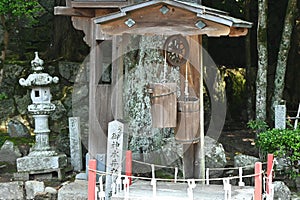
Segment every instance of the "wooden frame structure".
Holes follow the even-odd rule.
[[[62,7],[55,7],[55,15],[65,15],[70,16],[75,28],[84,32],[85,36],[84,40],[91,48],[89,67],[90,67],[89,100],[89,152],[92,159],[97,154],[106,154],[106,146],[107,124],[114,119],[123,119],[122,106],[122,98],[118,97],[121,91],[121,85],[117,83],[123,72],[123,61],[118,58],[122,55],[126,34],[155,35],[170,35],[181,34],[187,37],[190,44],[191,53],[188,59],[194,66],[196,70],[192,71],[191,76],[189,81],[193,82],[196,93],[200,100],[200,143],[193,145],[185,146],[184,165],[189,166],[189,170],[185,172],[187,178],[204,178],[205,173],[204,142],[204,131],[203,96],[202,92],[203,84],[201,43],[202,45],[201,35],[205,34],[209,36],[231,36],[233,37],[246,35],[252,24],[242,20],[231,17],[225,12],[207,7],[194,3],[186,2],[175,0],[151,0],[135,4],[129,1],[123,0],[104,1],[98,0],[66,0],[66,6]],[[104,85],[98,84],[102,68],[102,58],[103,53],[100,49],[100,43],[105,40],[112,40],[112,74],[111,85]],[[99,100],[107,104],[96,104]],[[114,90],[119,92],[113,93],[113,88],[118,88]],[[197,45],[191,41],[197,41]]]

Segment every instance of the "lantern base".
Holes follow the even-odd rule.
[[[61,155],[37,157],[38,156],[27,156],[20,158],[19,157],[16,161],[17,165],[17,171],[20,172],[26,172],[39,171],[46,170],[59,169],[67,166],[67,156],[64,154],[59,154]]]

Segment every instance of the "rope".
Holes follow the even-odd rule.
[[[234,179],[238,179],[241,177],[239,176],[233,176],[231,177],[215,178],[207,179],[210,181],[221,181],[225,179],[233,180]],[[121,177],[125,177],[138,179],[151,181],[153,178],[147,177],[131,176],[121,175]],[[88,168],[89,171],[96,172],[96,174],[100,175],[104,175],[104,174],[108,175],[112,175],[113,173],[106,172],[95,170]],[[248,178],[258,176],[263,174],[264,173],[263,169],[260,173],[247,175],[243,175],[242,178]],[[160,181],[171,182],[175,182],[175,179],[159,178],[155,178],[156,180]],[[191,179],[176,179],[177,182],[186,182]],[[200,182],[207,181],[206,177],[205,179],[193,179],[197,182]]]
[[[244,168],[249,168],[254,167],[254,164],[250,165],[248,165],[241,167],[237,167],[221,168],[209,168],[210,171],[216,171],[221,170],[219,171],[226,170],[235,170],[241,168],[246,169]],[[177,167],[168,166],[160,165],[151,163],[147,163],[142,161],[134,160],[131,161],[134,162],[141,164],[147,165],[149,166],[154,165],[156,167],[161,168],[165,168],[174,169]],[[264,162],[263,164],[262,162],[262,165],[266,165],[267,163],[268,162]]]
[[[133,162],[146,165],[150,166],[154,165],[156,167],[160,168],[164,168],[175,169],[176,167],[165,166],[161,165],[148,163],[141,161],[136,160],[132,160],[132,162]]]

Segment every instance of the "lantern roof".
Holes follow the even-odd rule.
[[[107,15],[95,17],[93,21],[101,26],[102,33],[112,35],[117,35],[125,33],[138,34],[157,34],[172,35],[176,34],[191,35],[199,35],[206,34],[209,36],[220,36],[224,35],[235,36],[247,35],[248,28],[252,28],[252,23],[236,18],[232,17],[226,12],[201,5],[195,3],[179,1],[180,0],[152,0],[143,2],[126,6],[120,7],[118,11]]]

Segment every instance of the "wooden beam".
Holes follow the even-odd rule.
[[[92,36],[94,36],[95,35],[91,33],[93,29],[92,28],[92,20],[90,18],[86,17],[76,17],[75,16],[71,17],[71,18],[73,26],[75,29],[83,31],[85,35],[83,39],[86,43],[88,45],[91,47],[92,47]],[[94,25],[93,27],[95,27]]]
[[[108,18],[108,21],[102,20],[101,25],[101,29],[103,33],[111,35],[121,35],[125,33],[133,34],[148,35],[172,35],[176,34],[191,35],[197,35],[206,34],[210,36],[215,36],[228,35],[231,29],[227,26],[203,19],[198,17],[195,13],[176,7],[168,6],[170,10],[168,13],[164,14],[160,12],[161,5],[154,5],[148,7],[144,9],[135,10],[128,13],[124,13],[117,18],[113,19]],[[195,24],[201,19],[206,25],[203,29],[199,29]],[[129,19],[133,20],[135,24],[130,27],[124,23]]]
[[[72,16],[91,17],[94,17],[95,15],[95,11],[90,9],[75,9],[70,7],[66,7],[59,6],[55,7],[54,8],[54,15]]]
[[[128,2],[126,1],[97,1],[99,2],[93,1],[80,1],[82,2],[76,1],[71,1],[71,6],[74,8],[119,8],[128,5]]]
[[[232,37],[236,37],[243,36],[247,35],[248,31],[248,29],[246,28],[234,27],[230,27],[230,31],[229,36]]]

